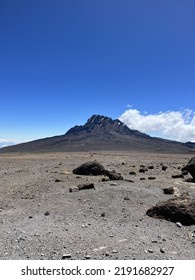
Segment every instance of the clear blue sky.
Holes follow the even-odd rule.
[[[83,123],[93,114],[102,114],[115,118],[119,117],[127,108],[128,103],[136,109],[153,115],[161,111],[173,110],[177,111],[183,108],[195,109],[195,0],[189,0],[55,0],[0,0],[0,131],[0,139],[15,139],[20,141],[28,139],[34,139],[64,133],[73,125]]]

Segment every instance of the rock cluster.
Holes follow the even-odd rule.
[[[75,174],[82,175],[92,175],[96,176],[101,175],[106,175],[111,180],[123,180],[123,178],[120,173],[118,173],[115,171],[110,171],[105,169],[104,166],[99,163],[95,161],[92,161],[84,163],[73,170],[74,175]]]

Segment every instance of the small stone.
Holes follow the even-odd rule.
[[[118,184],[116,183],[111,183],[110,186],[118,186]]]
[[[157,178],[154,176],[150,176],[149,175],[148,180],[155,180]]]
[[[154,169],[154,167],[155,166],[152,165],[148,166],[148,169]]]
[[[103,177],[102,179],[102,183],[103,182],[109,181],[109,178],[107,178]]]
[[[153,253],[153,250],[151,249],[146,250],[149,252],[147,253]]]
[[[34,216],[29,216],[29,219],[32,219],[33,217]]]
[[[60,179],[56,179],[55,182],[61,182],[61,180]]]
[[[109,252],[106,252],[105,255],[107,257],[111,256],[110,255]]]
[[[141,179],[140,177],[140,180],[144,180],[146,179],[142,177]]]
[[[71,254],[64,254],[62,257],[62,259],[67,259],[71,258]]]
[[[74,186],[76,187],[73,187],[69,188],[69,192],[72,192],[70,193],[74,192],[78,192],[79,191],[78,187]]]
[[[180,228],[182,227],[182,224],[180,222],[176,222],[176,226]]]
[[[131,199],[128,197],[124,197],[125,202],[126,201],[129,201]]]
[[[139,171],[139,173],[145,173],[146,169],[144,168],[140,168]]]
[[[105,213],[104,211],[101,215],[101,217],[105,217]]]
[[[135,171],[131,171],[130,170],[129,175],[136,175],[136,172]]]
[[[112,250],[112,253],[116,253],[115,254],[119,252],[116,250]]]
[[[174,188],[172,187],[168,187],[170,188],[164,188],[163,190],[164,194],[174,194]]]
[[[167,168],[168,167],[163,165],[162,168],[163,171],[166,171]]]
[[[86,255],[85,258],[86,259],[91,259],[91,256],[90,255]]]
[[[184,177],[183,174],[174,174],[173,173],[172,178],[176,179],[177,178],[183,178]]]
[[[164,248],[160,248],[160,252],[163,253],[165,253],[165,249]]]
[[[79,192],[81,190],[95,189],[94,184],[92,183],[85,183],[87,184],[78,185]]]
[[[49,216],[50,214],[49,210],[48,212],[47,210],[44,214],[45,216]]]

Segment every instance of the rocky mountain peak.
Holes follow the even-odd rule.
[[[114,134],[119,136],[124,135],[130,135],[145,136],[145,134],[140,133],[140,132],[129,129],[126,125],[119,120],[117,119],[113,120],[112,118],[101,115],[92,115],[87,121],[84,125],[76,126],[70,129],[66,134],[66,135],[71,136],[82,136],[86,135],[87,137],[94,136],[99,137],[97,138],[103,137],[101,138],[108,137],[108,136],[112,138]]]
[[[113,120],[111,118],[101,115],[94,115],[88,119],[86,123],[86,125],[90,126],[99,125],[107,123],[113,123]]]

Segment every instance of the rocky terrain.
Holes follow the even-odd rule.
[[[159,217],[146,214],[148,210],[160,203],[183,196],[184,202],[188,205],[188,199],[195,198],[195,185],[190,174],[183,169],[192,157],[191,153],[174,154],[119,151],[111,151],[84,152],[34,153],[28,153],[0,154],[0,188],[1,192],[0,201],[0,259],[108,259],[195,259],[195,226],[193,222],[185,226],[179,215],[177,220],[172,221]],[[100,174],[79,175],[75,170],[82,164],[88,162],[98,162],[111,173],[103,172],[100,167]],[[117,181],[108,175],[118,175]],[[192,208],[192,221],[194,212]]]

